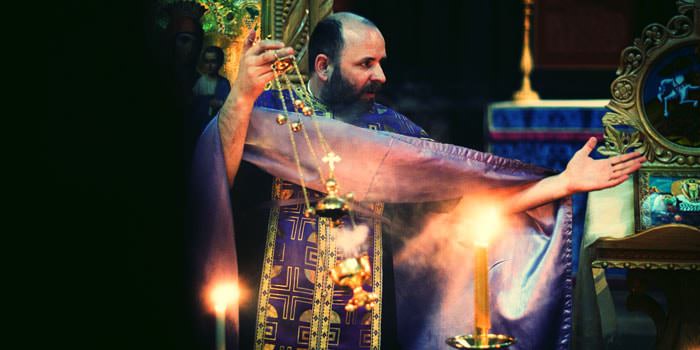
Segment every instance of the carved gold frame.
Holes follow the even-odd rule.
[[[301,73],[306,81],[308,78],[308,58],[307,48],[308,38],[318,22],[332,13],[333,4],[333,0],[262,0],[261,27],[263,38],[269,38],[282,41],[294,48]]]
[[[603,116],[605,143],[597,149],[599,153],[609,156],[626,153],[630,150],[635,149],[645,155],[648,160],[656,166],[665,166],[700,167],[700,148],[679,145],[666,139],[651,126],[644,113],[642,99],[644,85],[647,74],[655,61],[665,53],[678,47],[695,44],[700,45],[700,0],[676,0],[679,14],[671,18],[666,26],[656,23],[650,24],[644,29],[641,37],[634,40],[634,45],[622,50],[620,66],[617,71],[617,77],[610,86],[612,98],[607,106],[611,110]]]
[[[647,215],[642,208],[642,203],[645,198],[645,191],[650,187],[649,180],[651,176],[661,177],[692,178],[700,177],[700,173],[697,169],[688,167],[675,167],[671,168],[667,167],[645,167],[639,171],[639,175],[635,177],[635,191],[634,195],[635,201],[635,229],[638,231],[648,230],[652,227],[643,227],[641,217]],[[654,227],[668,225],[667,223],[663,225],[652,226]]]

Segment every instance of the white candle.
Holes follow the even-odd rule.
[[[236,305],[240,296],[240,291],[238,285],[235,283],[221,283],[213,288],[210,295],[216,316],[216,350],[225,350],[226,346],[226,311],[227,307]]]
[[[217,305],[215,309],[216,309],[216,350],[225,350],[226,346],[225,326],[226,320],[226,305],[225,304],[221,305]]]

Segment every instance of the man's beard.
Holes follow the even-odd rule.
[[[321,100],[327,105],[331,112],[348,117],[356,117],[369,111],[374,103],[374,98],[366,99],[361,98],[364,93],[377,93],[381,88],[382,83],[376,82],[370,82],[364,86],[358,92],[354,91],[353,86],[345,79],[338,66],[333,72],[326,86],[321,90],[320,95]]]

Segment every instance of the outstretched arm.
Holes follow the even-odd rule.
[[[251,30],[244,44],[243,51],[244,53],[240,60],[238,75],[231,91],[219,112],[218,123],[226,168],[228,183],[232,185],[240,164],[253,105],[257,96],[261,94],[266,83],[270,81],[273,77],[271,65],[277,58],[294,54],[293,48],[285,47],[283,42],[271,40],[264,40],[254,44],[255,31]]]
[[[595,137],[591,137],[583,147],[575,153],[562,173],[509,190],[508,211],[513,213],[531,209],[552,201],[580,192],[593,191],[616,186],[628,179],[629,175],[640,168],[645,159],[640,153],[634,152],[606,159],[595,160],[588,156],[593,150],[597,142]]]

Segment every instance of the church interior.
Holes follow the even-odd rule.
[[[521,0],[477,1],[380,0],[156,0],[125,5],[66,4],[62,9],[64,39],[46,44],[59,55],[54,64],[64,66],[55,80],[55,103],[78,102],[80,108],[65,108],[47,125],[52,131],[50,168],[57,171],[57,189],[72,188],[54,198],[92,198],[79,201],[84,218],[76,229],[90,238],[96,227],[101,234],[97,257],[119,281],[76,279],[115,296],[107,311],[117,316],[110,323],[110,339],[104,348],[237,349],[235,316],[199,315],[201,287],[195,281],[197,267],[187,253],[197,238],[188,233],[189,187],[196,142],[227,96],[212,104],[217,74],[228,79],[227,91],[234,91],[242,47],[251,28],[259,39],[287,40],[296,51],[303,79],[311,79],[307,62],[309,34],[320,20],[333,13],[352,12],[369,20],[382,32],[387,54],[382,66],[386,81],[376,95],[376,102],[402,113],[426,132],[431,142],[449,144],[520,161],[557,173],[565,170],[568,160],[593,136],[599,141],[590,157],[604,159],[639,150],[648,160],[626,183],[610,189],[573,195],[566,252],[569,269],[559,274],[569,285],[560,308],[571,314],[561,321],[563,333],[551,334],[551,349],[700,349],[700,105],[700,2],[696,0]],[[198,62],[187,73],[177,70],[169,35],[192,32]],[[211,81],[206,81],[204,47],[219,46],[224,54]],[[203,118],[189,121],[192,88],[195,80],[206,96]],[[91,206],[95,196],[110,203],[108,211]],[[498,327],[497,322],[506,316],[491,317],[493,329],[505,332],[518,327]],[[525,339],[509,344],[511,349],[528,349]],[[67,223],[62,208],[54,211],[56,222]],[[479,348],[446,341],[443,348]],[[236,235],[236,244],[245,248],[246,235]],[[256,291],[250,291],[237,302],[251,301]],[[498,298],[498,289],[491,289],[492,307]],[[91,327],[100,328],[81,318],[79,324]],[[81,169],[78,176],[64,169]],[[471,313],[464,323],[472,326]],[[259,345],[255,349],[279,349]]]

